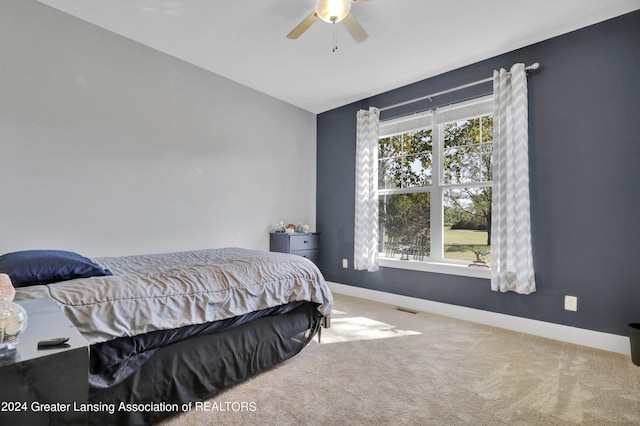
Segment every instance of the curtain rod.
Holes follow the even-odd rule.
[[[485,83],[493,80],[493,76],[488,78],[484,79],[473,82],[442,91],[428,95],[406,101],[388,106],[380,108],[379,109],[380,112],[391,109],[417,102],[423,100],[427,99],[431,100],[431,98],[470,87]],[[525,67],[525,71],[538,69],[541,65],[537,62]]]

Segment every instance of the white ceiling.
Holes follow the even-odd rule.
[[[314,10],[315,0],[37,0],[43,3],[148,46],[314,113],[318,113],[405,85],[632,11],[640,8],[640,0],[374,0],[353,4],[352,13],[369,34],[369,39],[359,44],[354,42],[340,23],[338,29],[338,51],[332,52],[333,27],[319,20],[297,40],[286,39],[285,35]]]

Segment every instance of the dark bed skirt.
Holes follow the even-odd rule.
[[[180,342],[159,348],[132,374],[116,385],[105,389],[90,388],[90,403],[97,407],[97,411],[89,414],[89,423],[99,425],[143,425],[152,424],[180,413],[191,402],[206,400],[226,389],[266,370],[296,355],[308,344],[320,327],[321,317],[315,303],[305,303],[288,312],[261,317],[222,332],[194,336]]]

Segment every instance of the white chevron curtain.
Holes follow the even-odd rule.
[[[494,72],[494,136],[491,253],[491,287],[493,291],[512,291],[522,294],[528,294],[536,290],[533,265],[530,225],[529,175],[528,148],[528,115],[526,74],[524,64],[514,64],[509,73],[503,69]]]
[[[379,126],[379,109],[371,108],[367,110],[358,110],[357,115],[356,158],[356,179],[354,245],[354,270],[366,270],[373,272],[378,270],[378,185],[378,160]]]

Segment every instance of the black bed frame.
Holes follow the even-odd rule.
[[[320,328],[322,317],[318,310],[318,304],[305,302],[285,313],[264,316],[221,331],[198,335],[158,348],[125,379],[107,388],[90,386],[89,403],[99,407],[116,407],[113,413],[103,408],[89,414],[89,423],[97,425],[142,425],[153,424],[178,414],[192,403],[209,399],[222,391],[264,371],[296,355],[307,345]],[[122,404],[128,409],[121,410]]]

